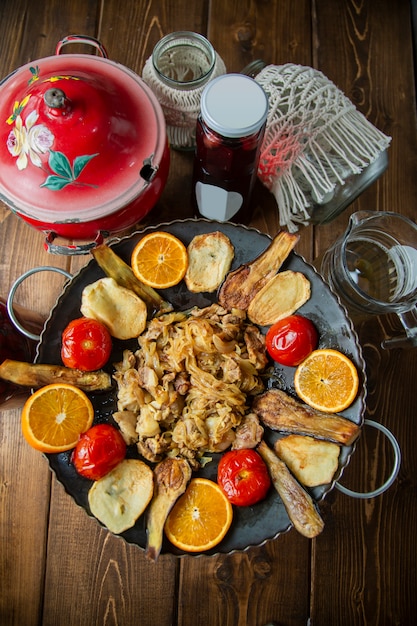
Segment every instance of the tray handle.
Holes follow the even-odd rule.
[[[336,482],[335,485],[337,489],[346,495],[356,498],[364,499],[371,498],[378,496],[385,492],[393,483],[397,477],[399,472],[401,461],[401,451],[398,443],[391,431],[381,424],[372,420],[365,419],[364,424],[378,429],[388,438],[393,448],[394,454],[394,467],[389,477],[381,486],[374,490],[369,492],[359,492],[353,491]]]
[[[64,275],[69,279],[73,278],[71,274],[60,268],[51,266],[39,266],[39,267],[30,269],[21,275],[13,284],[8,295],[7,302],[7,309],[10,319],[16,328],[24,335],[30,339],[37,342],[40,340],[40,336],[27,330],[20,322],[17,317],[14,310],[13,305],[15,294],[17,289],[24,280],[35,273],[43,271],[53,271]]]

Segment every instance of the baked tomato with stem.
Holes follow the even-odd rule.
[[[103,477],[119,464],[125,458],[127,446],[120,432],[115,426],[105,423],[101,423],[93,426],[81,435],[72,453],[71,459],[78,473],[86,478],[93,480],[97,480]]]
[[[67,367],[84,371],[93,371],[101,369],[109,360],[112,349],[112,338],[106,326],[97,320],[86,317],[82,317],[73,320],[69,323],[62,333],[61,349],[61,357],[64,365]]]
[[[227,451],[221,458],[218,465],[218,470],[217,481],[231,503],[238,506],[250,506],[264,499],[271,485],[271,481],[267,467],[259,453],[252,449],[240,449]]]
[[[311,320],[298,314],[294,314],[280,320],[271,326],[267,331],[265,341],[268,354],[277,362],[283,365],[296,367],[318,347],[319,336],[316,328]]]

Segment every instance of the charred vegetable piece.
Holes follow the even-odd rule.
[[[87,372],[58,365],[42,364],[35,364],[7,359],[0,366],[0,378],[24,387],[41,387],[56,382],[64,382],[69,384],[73,384],[84,391],[98,391],[110,389],[112,384],[110,375],[101,370],[91,372]]]
[[[158,312],[166,312],[172,310],[172,306],[161,297],[153,288],[146,285],[137,279],[130,266],[123,261],[112,249],[105,244],[101,244],[93,248],[91,252],[98,264],[108,277],[112,278],[120,285],[131,290],[144,301],[147,305],[151,314]]]
[[[264,425],[276,430],[283,432],[314,436],[314,437],[345,445],[351,445],[360,433],[360,426],[338,414],[330,414],[321,412],[293,398],[281,390],[273,388],[256,397],[253,404],[253,409]]]
[[[291,234],[286,231],[280,231],[261,255],[251,262],[243,265],[228,274],[219,292],[219,303],[225,308],[229,310],[235,308],[246,310],[254,297],[273,277],[278,271],[283,263],[297,243],[299,239],[299,235]]]
[[[164,524],[169,513],[176,501],[185,491],[192,474],[191,469],[187,461],[183,459],[167,458],[158,464],[154,470],[154,494],[148,511],[147,530],[147,544],[145,554],[151,560],[156,561],[160,553],[162,545]]]
[[[312,538],[321,533],[324,527],[324,523],[320,515],[312,498],[293,476],[283,461],[262,441],[259,445],[257,449],[267,466],[274,486],[281,498],[291,521],[298,532],[308,538]]]

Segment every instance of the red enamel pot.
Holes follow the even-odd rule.
[[[0,199],[17,215],[29,224],[47,235],[45,246],[51,252],[69,254],[84,253],[106,237],[120,232],[136,224],[154,207],[164,188],[169,170],[169,152],[164,115],[157,99],[142,79],[131,70],[109,59],[101,43],[90,37],[69,36],[58,43],[55,55],[26,64],[0,82]],[[73,42],[92,44],[102,56],[84,54],[60,54],[63,46]],[[71,246],[57,246],[51,243],[57,237],[91,243]]]

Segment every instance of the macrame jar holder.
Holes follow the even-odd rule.
[[[265,89],[269,99],[269,110],[265,136],[262,144],[258,176],[262,182],[274,195],[278,206],[281,226],[287,227],[290,232],[297,231],[300,224],[323,223],[333,219],[375,180],[381,175],[388,165],[387,148],[392,140],[376,128],[358,111],[350,100],[322,73],[312,68],[291,64],[279,66],[265,66],[254,79]]]
[[[211,48],[213,56],[213,61],[211,69],[202,75],[201,63],[202,59],[202,45],[212,46],[206,39],[196,33],[180,32],[171,34],[159,42],[155,48],[151,57],[147,59],[142,74],[143,79],[157,97],[164,113],[167,126],[167,133],[170,146],[177,149],[188,150],[195,149],[195,139],[196,123],[200,108],[201,96],[207,82],[221,75],[226,73],[226,67],[220,56]],[[166,45],[158,65],[156,58],[160,45]],[[187,45],[181,45],[185,40]]]

